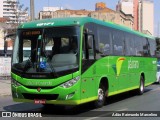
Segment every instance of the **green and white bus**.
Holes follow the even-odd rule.
[[[140,33],[119,25],[98,20],[88,17],[77,17],[75,18],[65,18],[47,19],[24,23],[18,28],[12,56],[11,73],[12,84],[11,84],[13,100],[17,102],[29,102],[43,104],[75,105],[77,105],[93,101],[97,107],[102,107],[104,104],[107,97],[131,90],[136,90],[139,94],[143,94],[145,86],[152,84],[156,80],[157,60],[155,56],[156,45],[154,37]]]

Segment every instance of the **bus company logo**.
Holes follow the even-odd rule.
[[[120,57],[119,59],[118,57],[116,64],[116,68],[117,76],[119,76],[121,71],[122,65],[125,59],[124,57]]]
[[[29,81],[25,84],[29,85],[34,86],[32,85],[39,86],[52,86],[52,82],[50,81],[44,81],[46,82],[42,81],[37,81],[31,82],[33,81]]]
[[[128,69],[135,69],[139,68],[139,61],[133,60],[129,60],[128,63]]]
[[[38,86],[37,91],[40,92],[41,90],[40,86],[39,88]]]
[[[37,27],[46,26],[54,25],[54,22],[49,22],[47,23],[39,23],[38,22]]]

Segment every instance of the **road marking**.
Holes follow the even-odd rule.
[[[112,114],[112,112],[111,112],[104,114],[96,116],[98,117],[93,117],[85,119],[83,120],[88,120],[99,119],[100,117],[104,117],[108,115]],[[123,108],[125,109],[115,110],[115,112],[118,111],[125,111],[129,109],[127,108]],[[106,112],[107,112],[107,111],[106,110]]]

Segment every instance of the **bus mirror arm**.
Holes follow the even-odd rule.
[[[5,39],[4,44],[4,52],[5,58],[7,55],[7,45],[8,47],[7,42]]]

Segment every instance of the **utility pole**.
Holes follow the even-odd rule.
[[[34,11],[34,0],[30,0],[30,12],[31,20],[32,22],[35,18]]]

